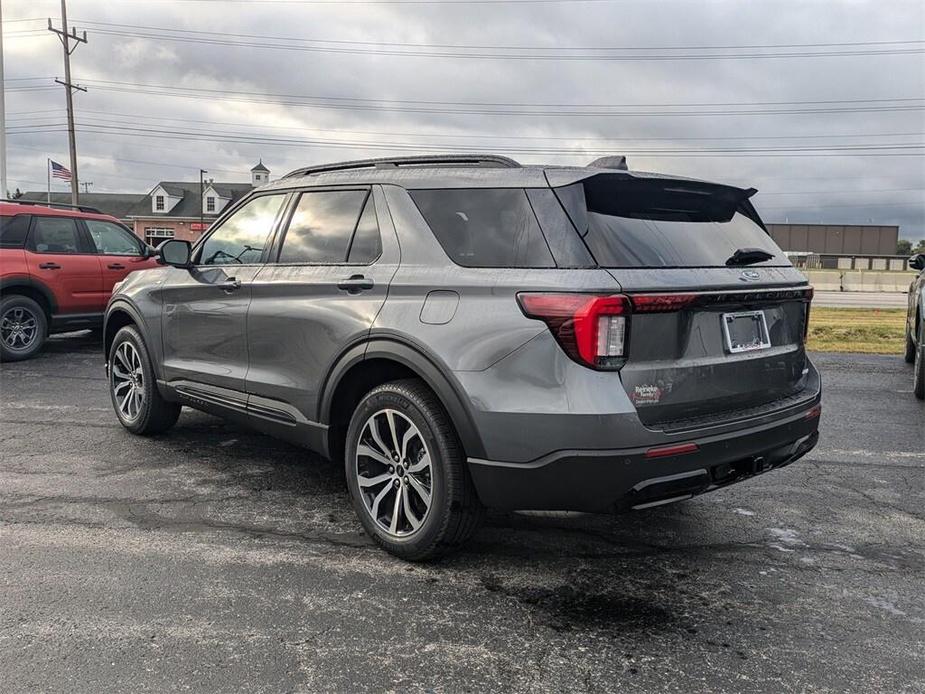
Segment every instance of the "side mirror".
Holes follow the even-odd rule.
[[[141,251],[141,257],[145,259],[157,256],[157,251],[149,245],[144,244]]]
[[[920,271],[925,269],[925,255],[921,254],[917,254],[912,256],[909,260],[908,264],[910,268]]]
[[[191,256],[191,245],[188,241],[172,239],[162,242],[157,250],[158,258],[159,263],[180,268],[189,268]]]

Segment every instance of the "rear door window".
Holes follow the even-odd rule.
[[[137,256],[141,254],[141,247],[140,242],[130,231],[112,223],[98,220],[86,219],[84,220],[96,250],[97,254],[111,255]]]
[[[790,266],[787,257],[766,232],[746,212],[753,213],[744,191],[726,186],[665,179],[631,179],[603,174],[564,189],[557,189],[556,193],[597,262],[603,267],[618,268],[703,267],[724,267],[728,259],[739,249],[753,248],[767,251],[774,257],[752,266]]]
[[[532,209],[524,189],[467,189],[411,190],[409,194],[450,259],[456,264],[467,267],[542,268],[556,267],[554,260]]]
[[[314,191],[302,193],[287,229],[279,256],[279,264],[343,264],[347,262],[348,251],[368,194],[367,190],[339,190],[335,191]],[[375,232],[378,238],[378,226]]]
[[[63,217],[36,217],[32,237],[32,245],[37,253],[77,254],[81,252],[78,237],[78,228],[74,219]]]

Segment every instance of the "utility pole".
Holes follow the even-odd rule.
[[[4,198],[8,197],[7,182],[6,132],[5,99],[3,57],[2,26],[2,4],[0,4],[0,198]]]
[[[203,175],[209,172],[200,168],[200,186],[199,184],[200,192],[199,200],[200,210],[200,233],[204,232],[205,229],[204,224],[204,202],[203,198],[204,194],[204,182]]]
[[[70,56],[80,43],[87,43],[86,32],[84,31],[82,37],[78,37],[75,29],[68,33],[66,0],[61,0],[61,13],[62,29],[57,29],[53,27],[51,18],[48,19],[48,29],[58,35],[63,47],[64,59],[65,81],[54,80],[65,87],[66,93],[68,127],[71,176],[71,189],[72,205],[78,205],[79,189],[73,103],[73,91],[80,91],[87,92],[85,88],[71,83]]]
[[[85,181],[80,183],[80,185],[84,186],[84,192],[85,194],[89,193],[89,187],[93,185],[93,181]]]

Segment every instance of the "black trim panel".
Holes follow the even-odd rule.
[[[773,426],[748,430],[736,434],[691,439],[699,448],[694,452],[659,458],[646,458],[646,449],[561,451],[529,464],[506,463],[469,458],[469,469],[480,500],[488,507],[510,510],[557,510],[599,512],[645,508],[682,499],[746,479],[751,476],[787,465],[809,452],[818,440],[818,414],[808,410]]]
[[[82,313],[80,314],[60,314],[52,315],[50,322],[50,331],[62,331],[77,330],[102,327],[104,319],[104,313]]]
[[[12,290],[18,287],[33,289],[41,293],[47,302],[53,315],[57,309],[57,303],[54,297],[53,291],[42,282],[27,275],[10,275],[0,279],[0,293]]]
[[[392,360],[414,371],[436,394],[446,409],[462,442],[467,455],[478,457],[484,456],[484,447],[458,384],[454,384],[446,374],[450,369],[438,366],[437,360],[427,355],[422,348],[390,335],[377,337],[355,346],[343,354],[330,371],[324,385],[320,401],[319,420],[325,424],[329,424],[333,398],[339,384],[350,368],[365,360],[380,358]]]

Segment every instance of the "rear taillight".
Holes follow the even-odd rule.
[[[596,369],[605,370],[619,369],[625,361],[631,303],[627,297],[619,295],[606,296],[575,293],[520,293],[517,300],[526,316],[544,321],[566,353],[577,362]]]

